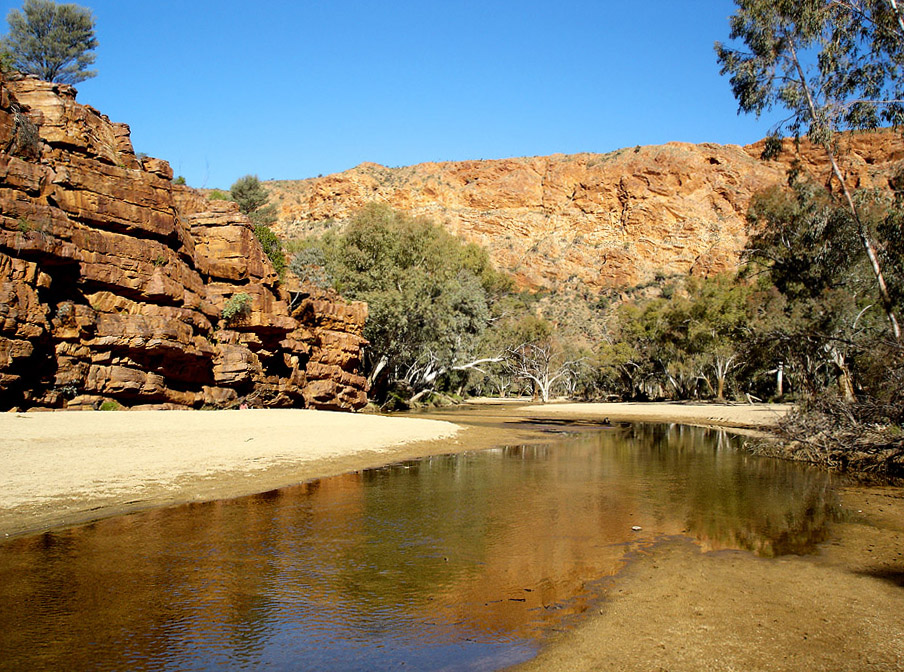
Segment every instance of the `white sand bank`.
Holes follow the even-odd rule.
[[[403,444],[447,438],[459,431],[453,423],[411,418],[396,418],[305,410],[246,410],[238,411],[193,411],[10,413],[0,415],[0,510],[40,506],[65,499],[98,508],[98,500],[143,498],[149,489],[153,489],[158,500],[161,492],[192,480],[208,480],[222,473],[245,474],[278,468],[284,475],[282,480],[291,481],[286,471],[317,461],[340,459],[363,453],[383,452]]]
[[[789,404],[711,404],[672,402],[649,402],[645,403],[558,403],[517,407],[513,411],[533,418],[601,420],[608,418],[612,421],[643,422],[668,422],[742,428],[769,428],[794,407]]]

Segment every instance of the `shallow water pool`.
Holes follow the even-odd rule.
[[[706,550],[745,549],[766,557],[811,551],[826,538],[839,509],[830,475],[800,465],[756,458],[737,450],[732,437],[719,430],[659,425],[625,425],[554,438],[547,443],[441,456],[340,476],[244,498],[146,512],[0,543],[0,670],[493,670],[531,658],[549,629],[563,628],[603,595],[612,578],[637,551],[675,534],[692,538]]]

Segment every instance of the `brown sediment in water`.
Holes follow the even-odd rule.
[[[846,505],[863,507],[854,519],[834,525],[833,536],[815,556],[790,556],[766,560],[742,551],[703,552],[688,539],[666,539],[632,559],[614,582],[605,599],[575,629],[555,635],[537,658],[513,669],[520,671],[599,670],[904,670],[904,630],[900,625],[904,599],[904,497],[900,489],[876,488],[845,489],[842,499]]]
[[[766,405],[671,404],[525,404],[523,399],[485,400],[476,406],[485,420],[456,428],[446,424],[424,425],[423,419],[452,421],[465,418],[457,408],[417,416],[392,417],[299,410],[89,412],[0,414],[0,465],[0,535],[11,537],[156,507],[227,498],[265,491],[310,480],[424,456],[540,440],[542,425],[552,422],[601,424],[607,417],[612,421],[675,422],[741,428],[767,427],[789,407]]]
[[[842,487],[842,503],[851,515],[832,527],[832,535],[816,555],[765,560],[741,551],[706,552],[686,537],[666,538],[628,558],[624,569],[607,584],[603,598],[575,626],[553,635],[539,656],[518,670],[744,669],[749,670],[904,670],[904,633],[899,622],[904,609],[904,493],[899,487]],[[235,411],[243,429],[259,431],[248,444],[262,438],[275,426],[286,425],[287,437],[307,436],[311,450],[258,468],[254,454],[203,474],[172,472],[105,497],[80,493],[2,510],[0,528],[6,535],[74,523],[139,509],[260,492],[285,485],[423,456],[540,441],[549,433],[624,421],[674,422],[742,427],[768,426],[773,410],[703,404],[559,405],[534,406],[488,403],[476,411],[453,409],[418,415],[422,418],[466,423],[467,427],[444,439],[413,437],[401,429],[413,419],[342,415],[318,434],[309,418],[310,433],[283,421],[285,411]],[[151,444],[179,455],[188,449],[173,426],[175,416],[192,415],[201,425],[191,435],[199,448],[211,442],[244,442],[249,437],[233,427],[224,438],[216,429],[227,426],[223,412],[210,414],[149,412],[118,414],[113,423],[103,414],[84,414],[96,443],[95,447],[40,429],[48,414],[3,418],[4,447],[11,445],[13,421],[37,424],[32,441],[57,440],[62,451],[81,445],[78,461],[90,475],[98,460],[113,459],[96,446],[118,446],[113,454],[135,455],[134,432],[152,422]],[[23,476],[40,495],[43,476],[61,465],[39,461],[35,450]],[[392,429],[377,443],[366,444],[376,433],[360,422],[381,424],[391,419]],[[341,442],[343,449],[319,455],[317,435]],[[12,475],[8,468],[0,476],[0,490]],[[449,431],[442,423],[429,431]],[[16,450],[32,452],[26,442]]]
[[[851,484],[840,488],[841,503],[848,516],[832,526],[832,534],[815,555],[763,559],[744,551],[705,551],[686,537],[666,538],[631,557],[603,598],[576,627],[553,635],[537,658],[511,669],[521,672],[569,670],[826,670],[904,670],[904,628],[900,627],[904,604],[904,491],[901,487]],[[539,410],[543,417],[589,419],[609,410],[610,419],[674,421],[678,418],[657,418],[657,409],[641,419],[642,410],[599,406],[582,414],[578,404]],[[754,427],[753,419],[770,417],[765,408],[732,417],[732,410],[717,409],[701,422],[714,425],[722,417],[728,426]],[[683,422],[697,410],[688,410],[680,417]],[[759,425],[767,429],[774,421]]]

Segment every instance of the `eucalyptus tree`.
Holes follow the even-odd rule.
[[[369,314],[364,334],[370,343],[365,353],[364,369],[375,397],[384,398],[393,390],[408,397],[434,390],[450,373],[470,371],[484,364],[501,361],[501,353],[481,354],[482,337],[491,320],[491,304],[497,294],[509,286],[509,281],[492,269],[487,253],[476,245],[463,243],[429,219],[408,216],[383,205],[371,204],[358,213],[341,231],[330,230],[320,237],[304,240],[289,267],[301,280],[333,288],[345,297],[368,302]]]
[[[521,381],[529,386],[533,397],[544,403],[548,402],[553,391],[558,388],[573,394],[575,390],[578,375],[586,359],[564,336],[559,326],[529,310],[523,310],[512,314],[498,325],[494,325],[496,348],[504,352],[500,368],[501,373],[511,381]]]
[[[685,349],[696,354],[699,360],[703,362],[705,373],[712,373],[716,384],[712,385],[708,376],[704,373],[704,379],[717,400],[724,401],[728,377],[744,363],[745,354],[742,344],[748,337],[748,324],[750,317],[748,299],[752,288],[727,274],[706,279],[692,277],[687,280],[687,297],[679,299],[673,311],[677,312],[685,329]]]
[[[597,360],[604,382],[610,389],[630,398],[652,398],[666,396],[682,399],[709,395],[721,401],[732,386],[735,372],[749,363],[745,343],[749,337],[751,286],[728,274],[707,278],[689,277],[667,297],[656,297],[622,304],[617,311],[612,339],[601,344],[597,354]]]
[[[240,211],[247,215],[249,215],[267,204],[269,200],[269,195],[257,176],[248,174],[240,178],[233,183],[230,189],[230,194],[233,200],[238,204]]]
[[[238,204],[240,211],[247,215],[255,226],[270,226],[275,223],[277,218],[276,207],[269,203],[269,194],[256,175],[245,175],[237,180],[230,188],[230,194],[233,200]]]
[[[565,384],[575,377],[584,358],[569,358],[555,339],[547,339],[536,343],[525,342],[508,350],[505,356],[505,367],[513,378],[529,382],[537,399],[543,403],[547,403],[555,386],[559,384]]]
[[[839,164],[840,153],[839,130],[872,129],[885,122],[897,126],[904,120],[904,16],[896,0],[736,0],[737,11],[730,19],[730,39],[744,44],[744,50],[716,42],[715,47],[722,75],[728,75],[741,112],[760,114],[775,107],[785,108],[789,114],[774,127],[764,155],[774,154],[780,147],[781,136],[787,131],[797,138],[804,132],[811,141],[824,149],[847,206],[855,220],[858,237],[865,250],[884,311],[896,340],[902,342],[901,329],[883,271],[879,244],[861,214]]]
[[[25,0],[22,10],[12,9],[7,16],[9,32],[2,42],[3,49],[8,53],[11,66],[19,71],[34,75],[46,81],[74,84],[95,76],[96,71],[86,69],[95,62],[94,49],[99,45],[94,35],[95,23],[91,10],[74,4],[58,4],[50,0]]]
[[[820,186],[798,180],[793,189],[776,187],[754,196],[748,216],[755,232],[748,243],[746,272],[775,289],[772,297],[763,294],[758,303],[758,315],[750,322],[756,338],[790,365],[801,387],[811,393],[819,392],[834,377],[837,381],[840,394],[847,401],[854,401],[857,384],[855,361],[870,356],[878,334],[887,334],[873,291],[870,265],[858,241],[857,224],[849,210],[831,199]],[[888,196],[874,192],[854,192],[854,199],[862,219],[871,224],[876,216],[885,219],[899,212]],[[892,265],[893,289],[900,287],[900,277]]]

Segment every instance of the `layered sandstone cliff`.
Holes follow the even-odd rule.
[[[76,103],[74,88],[13,76],[0,82],[0,408],[81,408],[115,402],[123,406],[189,407],[248,405],[356,409],[365,404],[365,380],[358,374],[367,306],[344,302],[335,296],[314,296],[282,289],[247,220],[231,202],[210,201],[194,190],[173,183],[171,167],[163,161],[135,156],[126,124],[113,123],[94,109]]]
[[[369,201],[385,202],[410,214],[430,216],[464,239],[485,245],[497,267],[514,275],[523,286],[598,290],[641,283],[658,275],[709,274],[735,267],[747,238],[746,213],[752,195],[765,187],[785,182],[789,163],[795,159],[818,180],[826,182],[830,174],[822,151],[805,142],[797,149],[790,140],[778,161],[761,161],[762,143],[748,147],[678,143],[625,149],[610,153],[422,164],[398,169],[366,163],[343,173],[301,181],[267,182],[273,200],[280,205],[279,235],[287,239],[322,229],[327,220],[345,221]],[[904,156],[904,146],[898,133],[885,131],[849,137],[844,169],[853,185],[887,187],[888,177]]]

